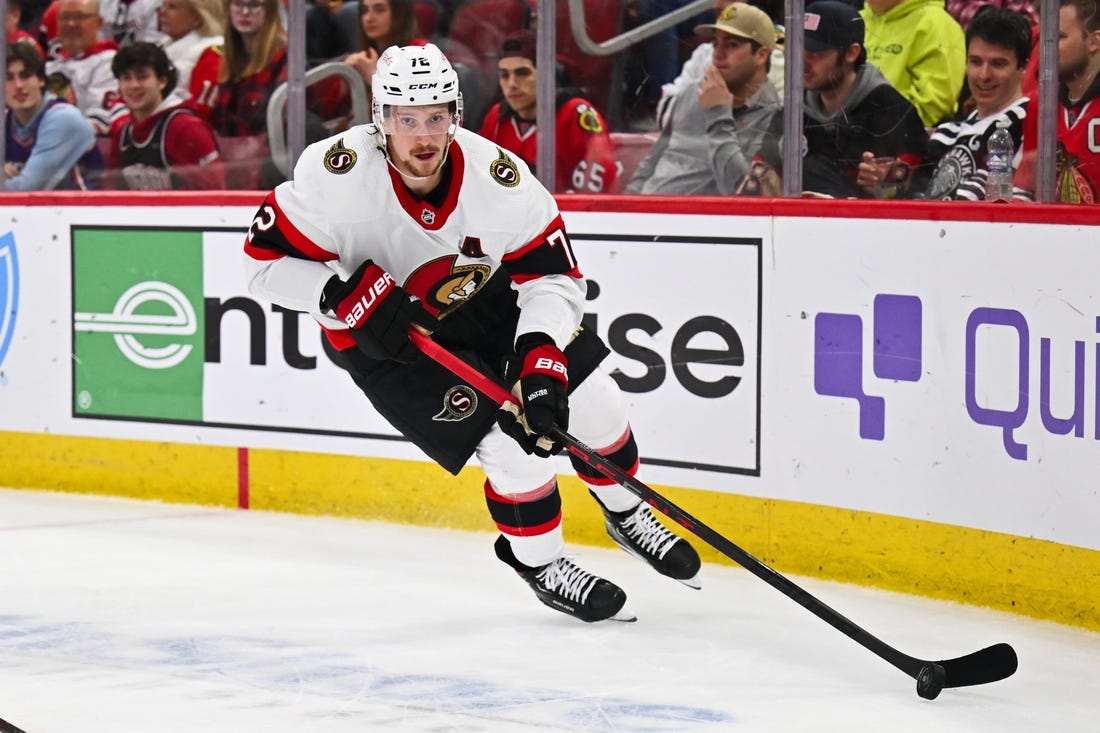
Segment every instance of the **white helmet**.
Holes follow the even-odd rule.
[[[420,106],[453,102],[451,136],[460,123],[462,108],[462,97],[459,91],[458,76],[451,64],[436,45],[430,43],[422,46],[392,46],[386,49],[379,58],[371,86],[372,96],[373,120],[381,132],[387,106]]]

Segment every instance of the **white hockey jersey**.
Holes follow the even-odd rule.
[[[475,294],[502,267],[518,292],[519,320],[516,333],[545,332],[563,349],[580,324],[586,290],[555,201],[521,160],[472,132],[459,128],[449,150],[450,179],[439,206],[413,196],[377,146],[373,125],[362,125],[307,147],[296,164],[293,180],[280,185],[266,197],[249,230],[244,249],[251,293],[281,306],[313,314],[338,350],[353,344],[344,323],[319,308],[323,288],[334,272],[345,280],[368,258],[391,274],[404,289],[420,299],[429,312],[443,318]]]

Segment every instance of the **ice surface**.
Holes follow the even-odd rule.
[[[799,731],[986,732],[1025,731],[1094,732],[1100,705],[1094,684],[1100,665],[1100,634],[976,608],[803,578],[795,581],[878,637],[911,655],[935,659],[958,656],[1004,640],[1018,649],[1021,667],[1013,678],[983,687],[947,690],[932,703],[917,698],[913,681],[748,573],[732,566],[704,565],[701,592],[661,577],[621,551],[572,547],[579,563],[625,587],[638,623],[584,624],[544,608],[516,575],[493,557],[491,534],[455,532],[341,519],[236,511],[44,492],[0,490],[0,717],[30,733],[339,732],[493,733],[506,731],[751,732]]]

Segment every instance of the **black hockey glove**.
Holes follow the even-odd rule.
[[[526,452],[545,458],[561,451],[564,443],[547,435],[554,426],[564,430],[568,428],[568,383],[566,358],[550,337],[540,332],[522,335],[516,342],[516,359],[506,367],[506,381],[519,379],[513,390],[519,405],[507,401],[498,413],[497,421],[502,430],[515,439]]]
[[[321,303],[322,310],[331,311],[348,325],[359,349],[371,358],[409,363],[414,361],[423,353],[407,338],[410,325],[418,325],[431,332],[439,322],[425,310],[419,301],[411,299],[405,290],[398,285],[390,274],[368,259],[362,263],[346,283],[334,275],[324,287]]]

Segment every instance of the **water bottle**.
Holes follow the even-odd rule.
[[[1011,202],[1013,192],[1013,170],[1012,165],[1015,152],[1013,141],[1008,129],[1010,124],[1008,120],[1001,118],[996,123],[996,129],[987,141],[987,153],[986,162],[988,173],[984,198],[988,201],[1000,201]]]

